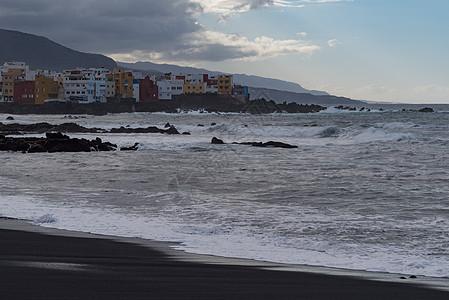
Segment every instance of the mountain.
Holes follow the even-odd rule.
[[[69,69],[79,67],[104,67],[111,70],[117,66],[116,62],[110,58],[100,54],[95,54],[85,53],[73,50],[56,43],[45,37],[35,35],[16,31],[0,29],[0,65],[4,62],[17,61],[25,62],[32,69],[40,69],[60,71],[64,69]]]
[[[243,74],[233,74],[234,79],[234,83],[252,87],[265,88],[296,93],[308,93],[314,95],[330,95],[325,92],[305,89],[300,85],[296,83],[275,79]],[[206,69],[187,67],[183,67],[175,65],[165,64],[157,64],[149,62],[144,62],[128,63],[118,62],[118,65],[127,68],[135,70],[143,70],[143,71],[155,74],[162,73],[168,73],[170,72],[175,74],[179,73],[196,74],[206,73],[211,74],[223,74],[223,72],[206,70]]]
[[[263,98],[267,100],[273,100],[277,103],[288,102],[288,103],[293,102],[300,104],[308,104],[331,105],[353,105],[351,106],[360,105],[366,105],[367,103],[363,101],[355,100],[349,98],[330,95],[314,95],[310,93],[298,93],[265,88],[249,87],[250,99],[251,100],[259,99]]]

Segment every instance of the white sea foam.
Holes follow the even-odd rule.
[[[154,239],[164,241],[175,241],[182,242],[178,249],[200,254],[209,254],[230,257],[254,259],[264,261],[334,267],[348,269],[420,275],[439,277],[449,277],[449,268],[437,259],[424,253],[418,253],[411,248],[406,251],[387,246],[371,246],[360,244],[347,244],[343,242],[331,242],[304,238],[296,240],[295,244],[286,244],[286,240],[274,232],[270,235],[249,231],[252,226],[235,226],[231,223],[226,226],[207,221],[201,223],[193,222],[186,225],[186,220],[174,218],[168,219],[162,216],[147,216],[116,208],[85,207],[76,205],[54,205],[32,197],[0,196],[0,215],[25,219],[33,222],[42,226],[101,234]],[[320,217],[316,214],[308,217]],[[265,210],[271,209],[267,206]],[[302,215],[307,218],[307,214]]]

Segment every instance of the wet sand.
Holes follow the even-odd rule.
[[[311,267],[299,267],[246,260],[229,259],[187,254],[171,249],[169,243],[146,241],[134,239],[107,237],[67,231],[50,229],[33,226],[20,221],[0,219],[0,299],[409,299],[449,299],[449,292],[418,285],[422,281],[409,278],[401,279],[395,275],[372,275],[365,277],[361,271],[358,277],[345,275],[345,272],[333,271]],[[442,288],[447,281],[441,280]],[[366,280],[370,276],[377,280]]]

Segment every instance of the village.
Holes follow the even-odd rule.
[[[0,103],[43,104],[57,102],[73,102],[83,104],[96,103],[147,102],[167,101],[172,100],[174,96],[186,94],[204,94],[208,93],[228,95],[243,103],[249,100],[248,87],[234,84],[232,75],[202,74],[177,74],[149,75],[145,76],[140,72],[126,70],[120,66],[111,71],[105,68],[84,68],[68,69],[61,72],[46,70],[33,70],[24,62],[5,62],[0,68]]]

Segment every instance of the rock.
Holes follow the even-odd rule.
[[[213,137],[211,141],[211,144],[225,144],[224,141],[215,137]]]
[[[164,127],[165,128],[169,128],[173,126],[169,123],[166,123]]]
[[[53,133],[47,132],[46,134],[46,138],[49,139],[68,139],[70,138],[66,135],[64,135],[60,132]]]
[[[408,278],[412,279],[416,279],[418,277],[414,275],[412,275]]]
[[[165,132],[166,134],[170,134],[171,135],[176,134],[180,134],[178,130],[173,126],[172,126],[167,130]]]
[[[214,122],[209,125],[211,126],[216,126],[218,124]]]
[[[137,141],[133,146],[129,147],[121,147],[120,150],[123,151],[134,151],[138,149],[138,147],[139,143]]]
[[[249,142],[235,143],[233,144],[249,145],[254,147],[273,148],[298,148],[298,146],[294,145],[292,145],[280,142],[272,141],[270,141],[265,143],[259,142]]]
[[[29,147],[28,152],[29,153],[38,153],[47,152],[47,151],[43,145],[41,144],[33,144]]]
[[[91,143],[89,143],[89,141],[85,139],[80,139],[75,138],[71,139],[47,139],[47,140],[44,144],[45,149],[49,152],[91,152]]]
[[[191,133],[189,132],[183,132],[182,135],[191,135]]]
[[[17,139],[7,138],[8,139],[4,139],[0,145],[0,151],[15,151],[13,152],[22,151],[20,152],[27,151],[30,147],[30,145],[28,143],[21,139]]]
[[[424,107],[426,108],[419,109],[418,112],[434,112],[434,110],[433,109],[429,107]]]
[[[200,127],[204,127],[204,125],[203,124],[199,124],[196,126]]]
[[[9,116],[5,119],[8,120],[16,120],[11,116]]]

